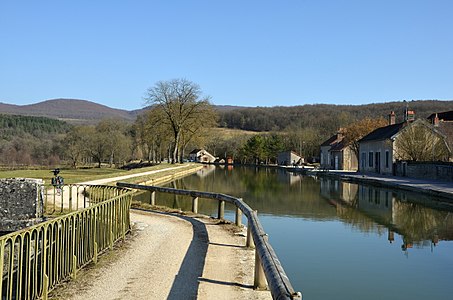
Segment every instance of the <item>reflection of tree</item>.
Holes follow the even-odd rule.
[[[364,193],[357,193],[358,197],[352,197],[346,201],[344,195],[344,189],[348,187],[348,183],[336,182],[332,179],[325,179],[321,179],[323,189],[322,194],[329,203],[335,206],[338,217],[344,222],[350,224],[364,232],[375,232],[380,235],[385,232],[387,228],[398,233],[403,236],[404,244],[410,244],[417,243],[422,244],[426,241],[434,240],[438,238],[446,240],[453,240],[453,214],[447,211],[440,209],[434,209],[426,206],[426,204],[433,203],[428,197],[424,197],[411,193],[398,193],[405,199],[411,199],[412,202],[392,201],[389,207],[382,200],[383,195],[393,195],[392,191],[386,189],[367,186],[361,186],[360,190]],[[435,206],[443,207],[436,202]]]
[[[394,222],[395,226],[399,229],[404,236],[405,242],[420,242],[426,240],[430,240],[439,233],[448,234],[448,230],[445,225],[449,223],[452,224],[453,219],[451,214],[447,212],[430,209],[417,204],[412,203],[396,202],[394,206],[395,215]],[[449,239],[452,237],[443,236],[443,239]]]

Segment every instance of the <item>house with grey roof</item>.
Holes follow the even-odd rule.
[[[356,171],[358,167],[357,157],[349,144],[345,142],[344,135],[344,129],[340,128],[336,134],[332,136],[321,144],[320,163],[321,168],[325,169],[340,170],[351,170]]]
[[[189,153],[189,160],[194,162],[207,163],[211,163],[215,162],[217,158],[204,149],[195,149]]]
[[[431,124],[423,119],[414,119],[414,112],[406,109],[404,121],[400,123],[395,123],[395,115],[393,111],[389,116],[389,125],[375,130],[364,137],[359,141],[359,154],[360,160],[359,167],[359,171],[364,172],[370,172],[384,174],[394,174],[395,169],[394,163],[399,160],[417,160],[419,155],[426,160],[448,160],[448,156],[451,152],[446,141],[446,137]],[[424,153],[424,157],[420,155]]]

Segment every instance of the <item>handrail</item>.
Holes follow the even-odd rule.
[[[219,201],[219,212],[218,217],[223,219],[223,208],[225,202],[231,203],[247,217],[248,223],[248,228],[247,245],[251,245],[250,236],[252,237],[255,248],[256,265],[255,266],[255,288],[262,288],[266,286],[263,278],[260,278],[260,273],[264,272],[273,299],[302,299],[301,293],[294,290],[274,250],[268,240],[268,236],[265,232],[260,222],[256,211],[254,211],[241,199],[229,195],[218,193],[204,192],[192,190],[183,190],[171,188],[133,184],[118,182],[117,187],[151,191],[152,195],[151,198],[155,201],[155,192],[160,192],[193,197],[193,211],[197,211],[198,198],[214,199]],[[240,224],[240,220],[241,214],[236,213],[236,224]]]
[[[82,210],[76,211],[0,237],[0,273],[2,277],[0,284],[0,297],[7,300],[18,299],[47,299],[48,292],[55,288],[57,284],[70,277],[75,278],[79,269],[91,262],[97,262],[97,256],[102,252],[113,247],[114,242],[125,238],[125,234],[130,230],[130,217],[129,213],[132,196],[130,190],[109,186],[88,186],[91,206]],[[95,204],[93,200],[97,200]]]

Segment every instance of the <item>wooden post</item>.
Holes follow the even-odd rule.
[[[262,266],[260,258],[257,250],[255,250],[255,265],[254,284],[254,288],[257,289],[262,289],[260,290],[266,289],[267,286],[266,281],[264,270]]]
[[[250,221],[248,224],[247,230],[247,234],[246,247],[249,248],[255,248],[255,246],[252,235],[251,230]]]
[[[218,219],[224,219],[224,213],[225,205],[225,201],[221,200],[219,200],[218,213]]]
[[[157,192],[153,191],[150,191],[150,204],[154,206],[156,205],[155,202],[155,193]]]
[[[242,212],[239,207],[236,207],[236,215],[235,222],[236,226],[241,226],[242,224]]]
[[[193,197],[192,202],[192,212],[197,214],[198,212],[198,197]]]

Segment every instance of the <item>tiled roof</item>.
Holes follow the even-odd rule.
[[[342,140],[335,144],[331,147],[330,151],[340,151],[347,147],[348,145],[346,143],[344,139],[342,139]]]
[[[321,144],[321,147],[325,146],[329,146],[333,144],[337,141],[337,134],[334,135],[327,140]]]
[[[188,154],[196,154],[203,149],[195,149]]]
[[[383,140],[391,138],[391,137],[397,133],[405,126],[405,122],[401,122],[403,123],[392,124],[394,125],[389,125],[384,127],[378,128],[367,135],[360,140],[359,142],[369,141],[376,140]]]

